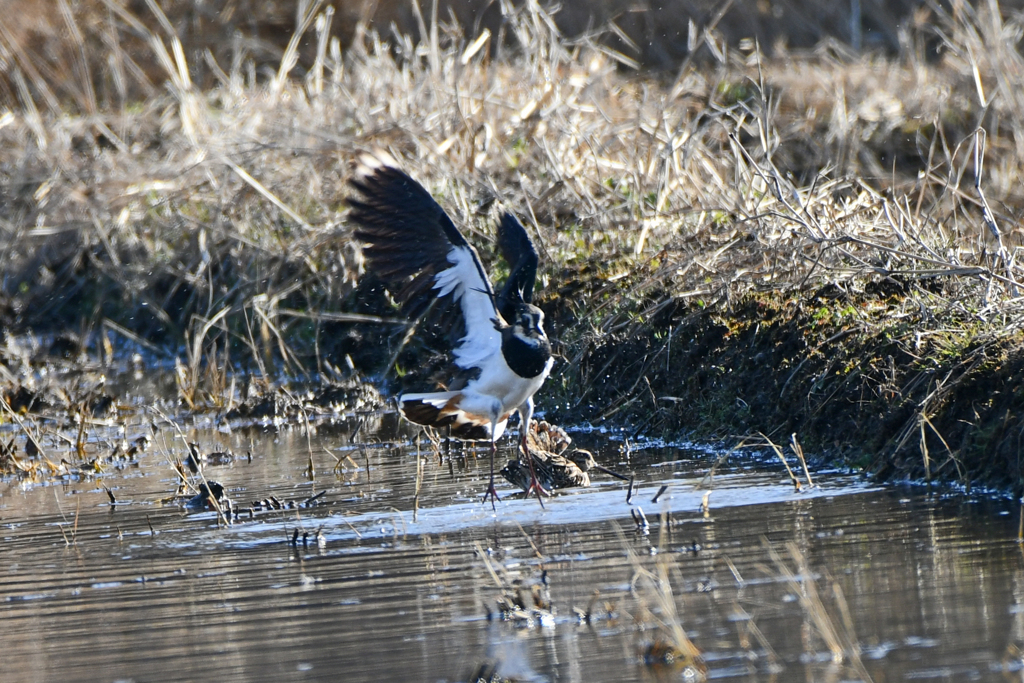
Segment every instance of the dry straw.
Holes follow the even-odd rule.
[[[344,218],[349,159],[359,149],[386,148],[435,193],[474,240],[489,244],[489,212],[502,205],[521,215],[542,250],[544,285],[577,287],[566,300],[577,326],[563,335],[569,360],[579,359],[601,334],[632,331],[675,303],[713,305],[753,291],[787,291],[834,283],[853,288],[870,279],[908,282],[907,310],[956,311],[991,325],[987,334],[1003,335],[1019,328],[1018,266],[1022,121],[1019,84],[1023,61],[1009,41],[1018,25],[1001,20],[996,3],[954,4],[951,13],[930,4],[908,29],[906,47],[898,57],[852,56],[829,47],[806,55],[779,53],[768,60],[753,40],[732,51],[716,42],[711,61],[688,62],[672,86],[627,68],[636,64],[590,35],[567,40],[538,3],[502,4],[501,34],[471,33],[434,15],[419,17],[421,39],[360,28],[345,54],[329,32],[334,10],[320,2],[301,3],[293,37],[270,78],[257,73],[241,47],[229,65],[208,54],[193,61],[156,3],[147,4],[155,30],[111,0],[106,24],[82,26],[62,2],[62,15],[76,50],[100,49],[124,93],[149,80],[118,41],[143,38],[162,67],[164,83],[143,100],[102,100],[86,87],[76,116],[54,94],[53,78],[86,77],[91,57],[72,62],[64,75],[34,70],[28,52],[12,62],[19,104],[0,114],[0,166],[8,195],[0,226],[6,269],[4,291],[25,325],[82,320],[174,347],[184,342],[193,318],[224,323],[192,338],[186,372],[194,386],[197,340],[204,354],[227,339],[252,351],[291,363],[291,372],[309,372],[324,323],[354,308],[361,267]],[[201,90],[192,74],[208,71],[218,85]],[[296,49],[305,36],[316,46],[306,64]],[[925,41],[941,41],[941,59],[926,59]],[[19,49],[13,38],[0,33],[6,51]]]

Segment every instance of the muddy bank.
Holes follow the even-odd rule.
[[[881,477],[912,476],[1021,488],[1016,458],[1018,360],[1021,221],[1021,99],[1001,75],[1020,72],[1020,57],[995,9],[936,17],[948,47],[937,62],[922,53],[934,31],[918,26],[898,58],[866,54],[837,60],[831,52],[781,56],[746,43],[723,51],[714,70],[690,61],[680,65],[676,88],[650,72],[628,71],[602,42],[567,40],[552,15],[532,2],[501,17],[517,48],[491,53],[455,25],[426,46],[365,32],[345,53],[331,39],[327,8],[296,29],[273,77],[262,76],[264,59],[194,53],[124,13],[110,27],[126,41],[143,38],[168,74],[142,101],[87,96],[88,117],[62,111],[59,99],[29,97],[46,81],[29,73],[20,104],[0,114],[0,239],[5,253],[0,322],[8,332],[0,370],[8,399],[35,421],[37,397],[58,408],[58,420],[95,411],[86,399],[114,363],[129,363],[167,379],[168,411],[291,421],[315,385],[369,380],[386,394],[429,387],[451,343],[441,309],[413,329],[366,271],[345,212],[353,160],[362,150],[387,149],[441,204],[475,247],[496,282],[506,275],[493,250],[495,217],[507,209],[521,218],[541,249],[539,292],[562,360],[536,400],[552,420],[627,425],[632,433],[727,439],[762,432],[781,444],[794,432],[810,451],[869,468]],[[97,368],[95,380],[46,391],[52,360]],[[93,46],[96,63],[130,65],[125,50]],[[75,429],[54,450],[83,442]]]
[[[794,433],[810,455],[822,464],[860,467],[880,480],[903,478],[953,481],[968,487],[979,484],[1020,493],[1024,480],[1019,459],[1024,409],[1022,334],[1013,316],[996,317],[964,306],[966,281],[953,278],[916,282],[889,278],[789,292],[766,292],[698,299],[661,290],[618,304],[613,315],[602,308],[611,281],[598,269],[583,268],[551,281],[539,295],[561,360],[537,398],[538,407],[553,423],[616,426],[632,436],[719,440],[729,447],[761,432],[777,444],[787,444]],[[207,356],[190,382],[188,368],[178,368],[177,405],[182,412],[237,418],[299,420],[301,411],[380,409],[387,405],[369,386],[391,393],[428,388],[444,365],[449,336],[441,310],[408,338],[405,327],[363,322],[326,323],[321,350],[326,367],[347,368],[348,379],[332,384],[325,375],[269,383],[254,370],[210,370]],[[88,389],[79,388],[83,376],[97,378],[116,369],[103,363],[110,354],[110,338],[95,334],[79,339],[74,354],[58,356],[60,338],[35,352],[6,353],[7,403],[31,425],[54,411],[73,423],[80,416],[102,417],[98,410],[145,410],[123,392],[128,383],[93,381]],[[5,446],[4,472],[25,471],[33,450],[27,435]],[[378,286],[368,277],[356,291],[369,312],[389,312]]]
[[[904,478],[955,481],[969,488],[978,483],[1021,492],[1021,448],[1024,366],[1020,329],[996,326],[964,308],[953,294],[963,283],[932,281],[933,292],[890,278],[842,288],[833,284],[808,292],[752,294],[713,305],[662,298],[655,315],[602,336],[562,340],[572,363],[561,366],[540,403],[550,419],[622,426],[635,435],[720,439],[731,446],[760,431],[781,445],[793,435],[823,463],[860,467],[881,480]]]

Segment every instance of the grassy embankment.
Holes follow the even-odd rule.
[[[906,29],[904,49],[895,56],[852,56],[828,47],[809,54],[763,53],[751,41],[732,48],[710,33],[711,58],[691,62],[670,76],[633,70],[630,60],[588,39],[566,40],[545,12],[527,9],[504,17],[507,44],[491,52],[489,39],[423,20],[422,42],[358,31],[345,53],[329,39],[329,17],[317,7],[270,74],[241,56],[230,64],[189,62],[168,21],[145,22],[114,8],[103,26],[80,26],[65,12],[71,51],[65,74],[32,67],[32,55],[1,35],[10,57],[7,83],[18,99],[0,114],[0,225],[4,235],[4,317],[11,332],[71,330],[130,339],[182,359],[182,390],[196,408],[224,406],[229,375],[246,370],[294,377],[351,365],[366,374],[410,371],[439,340],[428,334],[402,348],[405,332],[380,291],[363,273],[344,218],[352,155],[363,148],[386,147],[428,186],[478,245],[488,245],[497,206],[514,209],[538,239],[543,260],[541,298],[562,358],[538,401],[552,419],[626,423],[640,433],[724,437],[763,432],[779,443],[795,432],[808,450],[845,457],[874,471],[1021,487],[1020,436],[1024,428],[1018,248],[1024,157],[1024,62],[1014,46],[1020,26],[961,6],[949,15],[933,11]],[[156,80],[122,44],[144,45],[164,71]],[[32,368],[9,359],[9,382],[32,382]],[[70,104],[58,96],[53,81],[78,83]],[[203,374],[198,367],[213,358],[236,369]],[[926,42],[942,41],[939,57],[926,57]],[[211,76],[215,85],[200,88],[197,72]]]

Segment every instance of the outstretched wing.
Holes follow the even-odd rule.
[[[538,256],[533,244],[522,225],[514,215],[507,212],[502,215],[498,228],[498,245],[502,256],[509,266],[510,274],[498,298],[497,307],[503,318],[510,324],[514,323],[515,305],[522,302],[531,303],[538,262]]]
[[[453,350],[455,364],[466,369],[478,366],[482,360],[500,349],[501,337],[491,321],[497,317],[493,291],[476,252],[459,232],[449,217],[420,184],[385,160],[367,155],[361,158],[351,185],[362,195],[348,200],[351,210],[348,218],[357,226],[353,234],[363,245],[363,253],[369,267],[385,284],[411,317],[419,317],[435,299],[450,296],[462,314],[465,331]]]

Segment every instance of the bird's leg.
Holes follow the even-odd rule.
[[[494,437],[496,423],[492,420],[492,425],[490,447],[490,480],[488,488],[484,495],[483,500],[486,503],[489,498],[492,503],[492,510],[496,510],[495,502],[500,500],[494,485],[494,462],[496,451],[496,443]]]
[[[526,493],[527,499],[532,492],[536,491],[538,500],[543,508],[542,495],[550,495],[550,492],[544,489],[536,475],[533,458],[529,450],[528,443],[529,424],[533,411],[532,397],[519,409],[520,415],[521,447],[529,467],[531,477],[529,486]]]
[[[542,485],[536,475],[536,471],[534,465],[533,458],[529,450],[525,431],[521,441],[521,446],[525,455],[529,467],[531,479],[526,492],[527,499],[531,493],[535,491],[539,502],[544,507],[542,496],[547,495],[552,495]]]

